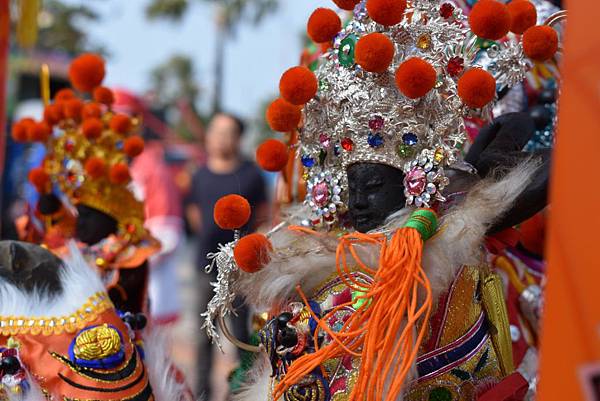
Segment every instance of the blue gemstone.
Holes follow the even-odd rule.
[[[418,137],[413,133],[405,133],[402,137],[403,143],[407,145],[412,146],[416,145],[418,142]]]
[[[303,155],[301,158],[301,161],[304,166],[308,168],[313,167],[315,164],[315,159],[307,155]]]
[[[340,154],[340,146],[337,144],[335,144],[334,147],[334,154],[335,156],[339,156]]]
[[[368,137],[368,143],[371,147],[375,148],[379,147],[383,145],[384,141],[383,137],[379,134],[374,134],[370,133]]]

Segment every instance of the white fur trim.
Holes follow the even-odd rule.
[[[231,401],[270,401],[271,385],[271,366],[266,354],[261,353],[249,373],[251,376],[247,382],[236,393],[231,396]]]

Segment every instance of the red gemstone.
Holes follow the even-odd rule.
[[[441,6],[440,10],[440,14],[444,19],[448,19],[449,18],[453,15],[454,9],[455,9],[453,5],[449,3],[445,3]]]
[[[350,138],[346,137],[344,138],[343,138],[341,142],[341,146],[347,151],[352,151],[354,146],[354,144],[352,140]]]
[[[70,142],[66,142],[64,146],[66,151],[68,152],[72,152],[74,148],[74,146],[73,142],[72,142],[68,141]]]
[[[426,185],[426,174],[424,170],[420,167],[415,167],[406,174],[405,181],[405,185],[407,190],[410,195],[417,196],[421,194],[424,190]]]
[[[369,122],[369,128],[373,131],[379,131],[383,128],[384,124],[384,120],[383,117],[379,116],[374,116]]]
[[[136,232],[136,226],[133,224],[129,224],[127,227],[127,229],[128,233],[132,234]]]
[[[451,76],[455,77],[459,75],[463,72],[464,68],[464,62],[463,58],[459,57],[452,57],[448,62],[447,68],[448,72]]]
[[[328,203],[330,194],[328,185],[324,182],[320,182],[313,187],[312,192],[312,196],[314,201],[319,207],[323,207]]]

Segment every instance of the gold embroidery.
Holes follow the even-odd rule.
[[[75,342],[74,353],[77,358],[88,360],[94,360],[106,358],[115,354],[118,353],[121,348],[121,341],[119,333],[115,329],[110,327],[106,324],[91,328],[81,333],[76,337]]]

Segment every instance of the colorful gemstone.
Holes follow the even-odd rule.
[[[375,134],[369,133],[367,141],[370,146],[374,148],[377,148],[383,145],[384,141],[383,137],[379,134]]]
[[[422,167],[415,167],[408,172],[405,178],[405,187],[410,195],[417,196],[421,194],[424,190],[426,186],[427,182],[426,174]]]
[[[324,80],[319,80],[318,86],[319,90],[320,91],[324,92],[329,90],[330,86],[328,81],[323,79]]]
[[[414,152],[414,148],[408,145],[402,143],[397,146],[397,154],[401,157],[408,157],[412,156]]]
[[[321,150],[319,154],[319,162],[322,166],[324,164],[327,154],[328,153],[324,150]]]
[[[331,142],[329,136],[323,133],[322,132],[319,136],[319,140],[321,144],[324,148],[329,148]]]
[[[327,204],[329,199],[330,193],[328,185],[324,182],[320,182],[313,187],[311,194],[314,201],[317,206],[322,207]]]
[[[463,58],[459,57],[452,57],[448,62],[447,66],[447,70],[449,74],[453,77],[455,77],[459,75],[463,72],[464,68],[464,62]]]
[[[453,5],[449,3],[444,3],[440,8],[440,16],[445,19],[446,19],[450,18],[453,14],[454,10],[455,9]]]
[[[64,147],[67,152],[72,152],[74,148],[74,143],[70,141],[69,141],[65,143]]]
[[[412,133],[408,132],[410,133],[405,133],[402,137],[403,142],[407,145],[412,146],[416,145],[418,142],[418,138],[416,134]]]
[[[354,142],[350,138],[346,137],[341,140],[341,145],[343,149],[349,152],[353,150],[354,146]]]
[[[437,148],[434,154],[434,161],[439,164],[444,158],[444,152],[442,148]]]
[[[340,42],[338,54],[339,63],[345,67],[350,67],[354,65],[355,61],[354,57],[355,45],[357,41],[357,37],[353,34],[350,34]]]
[[[337,144],[335,144],[334,147],[334,154],[336,157],[340,155],[340,146]]]
[[[307,155],[303,155],[301,158],[302,165],[308,168],[313,167],[315,164],[315,159]]]
[[[431,38],[429,34],[423,34],[418,38],[417,43],[417,47],[422,50],[428,50],[431,46]]]
[[[383,128],[384,124],[384,120],[383,117],[379,116],[375,116],[370,120],[369,121],[369,128],[373,131],[379,131]]]

